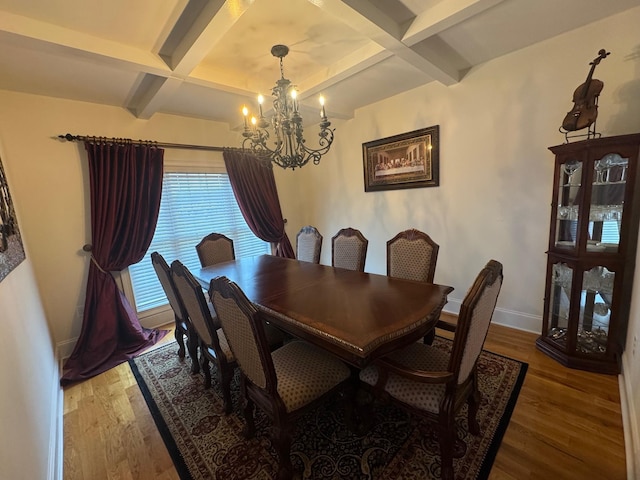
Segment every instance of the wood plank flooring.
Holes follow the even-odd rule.
[[[566,368],[535,349],[536,335],[492,324],[485,345],[485,349],[529,363],[529,369],[515,409],[489,478],[499,480],[520,480],[533,479],[562,480],[593,479],[622,480],[626,478],[625,453],[617,376],[590,373]],[[64,394],[64,479],[69,480],[155,479],[166,480],[179,478],[129,367],[126,363],[85,382],[66,388]],[[164,341],[171,341],[174,336],[171,332]]]

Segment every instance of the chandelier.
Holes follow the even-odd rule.
[[[303,133],[303,123],[299,111],[298,94],[294,85],[284,77],[283,58],[289,53],[289,48],[284,45],[274,45],[271,50],[271,54],[280,59],[280,67],[281,77],[276,83],[272,90],[273,100],[273,114],[270,120],[264,117],[262,106],[264,99],[262,95],[258,95],[259,113],[258,119],[254,116],[248,121],[249,110],[243,106],[244,124],[242,149],[251,151],[259,157],[268,159],[284,169],[289,168],[293,169],[304,166],[311,160],[315,165],[319,164],[321,157],[328,152],[334,138],[334,129],[329,128],[331,124],[327,118],[324,105],[324,98],[320,95],[320,116],[318,148],[314,149],[307,146]],[[268,144],[273,135],[271,149]]]

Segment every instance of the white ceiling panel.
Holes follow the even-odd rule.
[[[86,61],[85,59],[64,57],[22,48],[12,45],[4,45],[0,52],[0,89],[11,90],[23,92],[117,106],[125,106],[139,75],[136,71],[119,69]]]
[[[0,0],[0,88],[4,89],[112,105],[127,109],[139,118],[148,119],[159,111],[226,122],[234,129],[241,123],[240,110],[243,104],[254,104],[257,92],[267,96],[280,75],[278,60],[269,53],[274,44],[285,44],[291,49],[284,61],[284,73],[299,89],[303,112],[315,117],[319,93],[326,97],[329,118],[352,118],[356,109],[429,82],[439,82],[447,87],[462,81],[468,68],[639,5],[636,0],[205,0]]]

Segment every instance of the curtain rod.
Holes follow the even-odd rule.
[[[145,140],[134,140],[122,138],[113,138],[89,136],[73,135],[68,133],[64,135],[58,135],[58,138],[64,139],[68,141],[106,141],[116,143],[130,143],[136,145],[153,145],[162,148],[195,150],[218,151],[224,151],[225,147],[172,143],[168,143]]]

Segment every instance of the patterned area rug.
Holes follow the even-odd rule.
[[[197,480],[272,479],[277,469],[275,452],[269,439],[270,421],[256,408],[256,437],[246,441],[241,434],[244,422],[239,405],[238,374],[234,379],[232,389],[234,409],[228,417],[223,414],[221,392],[216,382],[210,390],[203,389],[203,376],[189,374],[190,360],[180,360],[177,355],[177,345],[172,343],[136,357],[129,362],[158,428],[182,480]],[[297,424],[290,456],[298,476],[304,479],[331,479],[422,480],[440,477],[439,445],[437,435],[432,424],[414,417],[397,407],[376,402],[373,406],[373,426],[365,436],[357,436],[346,426],[342,400],[338,396],[302,418]],[[456,479],[486,479],[507,426],[527,370],[526,364],[483,350],[479,363],[482,402],[478,417],[482,435],[475,437],[468,432],[465,409],[456,420],[457,437],[454,464]],[[450,348],[451,342],[437,337],[434,345],[446,350]]]

